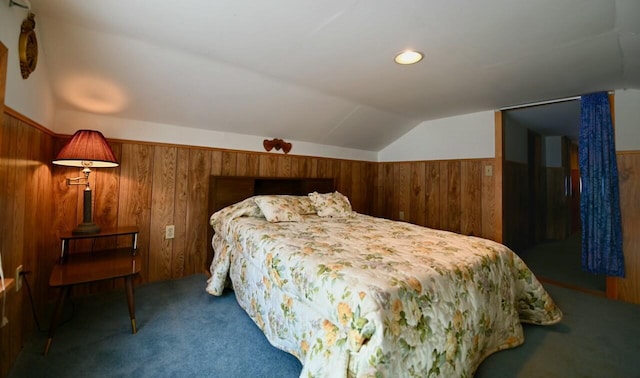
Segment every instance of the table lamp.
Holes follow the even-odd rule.
[[[71,232],[74,234],[92,234],[100,232],[100,227],[92,221],[92,193],[89,182],[89,175],[92,168],[117,167],[119,164],[112,150],[101,132],[92,130],[78,130],[61,150],[52,162],[57,165],[82,168],[83,176],[66,179],[67,185],[85,185],[83,203],[83,221]]]

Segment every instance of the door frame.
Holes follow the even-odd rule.
[[[494,115],[495,143],[494,174],[494,189],[495,195],[494,199],[495,207],[495,223],[494,240],[502,244],[504,236],[503,188],[503,169],[505,148],[504,143],[504,121],[503,110],[495,110]],[[605,289],[606,297],[612,299],[618,299],[618,279],[607,275]],[[613,127],[615,132],[615,114],[614,93],[610,92],[609,95],[610,109]]]

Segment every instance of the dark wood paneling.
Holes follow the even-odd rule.
[[[373,169],[376,173],[372,181],[376,183],[372,210],[376,216],[399,220],[402,210],[405,220],[415,224],[493,239],[495,236],[494,177],[484,175],[484,167],[490,164],[493,168],[494,159],[467,159],[461,160],[384,163],[377,164]]]
[[[414,162],[410,164],[410,202],[412,205],[412,210],[407,218],[410,223],[426,225],[427,214],[426,216],[426,203],[427,197],[425,188],[426,178],[425,172],[426,166],[425,162]]]
[[[547,217],[546,222],[546,235],[547,239],[560,240],[567,238],[570,229],[569,220],[569,203],[565,193],[565,184],[566,174],[564,168],[546,168],[547,197],[546,212]]]
[[[259,164],[259,176],[272,177],[276,177],[278,169],[277,168],[277,155],[270,155],[264,154],[260,155]]]
[[[292,177],[291,166],[291,157],[287,156],[281,156],[283,157],[276,158],[275,161],[276,168],[275,171],[275,176],[278,177]]]
[[[26,278],[29,282],[36,305],[43,303],[43,298],[48,296],[48,251],[52,251],[55,246],[55,234],[52,227],[52,216],[51,176],[50,163],[53,137],[9,114],[14,112],[7,109],[7,113],[0,113],[0,193],[0,216],[4,221],[0,223],[0,249],[5,276],[13,278],[16,267],[22,264],[24,272],[29,272]],[[6,315],[9,323],[0,330],[0,375],[6,376],[21,349],[25,336],[33,332],[35,327],[28,299],[24,288],[18,293],[13,288],[7,293],[6,304]],[[4,92],[4,76],[0,74],[0,92]],[[0,73],[4,72],[3,64],[0,64]],[[0,62],[3,60],[0,45]]]
[[[454,160],[440,162],[440,208],[441,228],[455,232],[460,232],[461,207],[460,186],[461,182],[460,169],[460,161]]]
[[[8,55],[8,50],[4,44],[0,41],[0,126],[2,126],[2,120],[4,113],[4,105],[6,82],[7,63]]]
[[[460,202],[461,206],[460,221],[460,233],[467,235],[482,235],[482,206],[477,205],[481,204],[482,194],[482,170],[480,161],[467,160],[461,162],[461,172],[460,170],[461,181]]]
[[[187,235],[187,227],[190,169],[189,150],[184,148],[178,148],[176,159],[175,182],[174,209],[173,222],[168,224],[175,226],[174,239],[171,240],[171,278],[179,278],[185,275]]]
[[[149,277],[149,281],[154,281],[168,279],[172,277],[172,244],[175,239],[165,239],[165,229],[167,225],[171,225],[174,221],[175,181],[177,158],[177,147],[159,146],[155,148],[154,157],[150,236]]]
[[[199,149],[191,149],[189,152],[189,169],[188,180],[189,186],[188,191],[187,206],[188,210],[186,222],[186,238],[185,265],[184,274],[190,274],[204,272],[208,271],[207,260],[208,262],[208,255],[202,251],[208,251],[210,242],[207,235],[209,217],[208,210],[204,204],[208,204],[208,184],[211,160],[211,151]],[[247,156],[247,154],[238,154],[238,157],[243,156]],[[236,159],[239,162],[243,159]],[[246,159],[243,161],[248,161],[251,159]]]
[[[440,213],[440,166],[439,162],[426,162],[425,169],[425,181],[426,189],[425,193],[426,197],[426,221],[425,225],[430,228],[439,229],[441,228]]]
[[[26,256],[23,249],[24,241],[24,209],[26,190],[24,179],[19,182],[17,178],[23,175],[17,173],[19,166],[26,163],[26,155],[19,156],[15,144],[20,140],[19,136],[24,129],[16,120],[9,118],[4,120],[4,122],[0,136],[0,177],[2,177],[2,185],[0,185],[0,215],[3,219],[0,238],[3,268],[7,277],[14,277],[15,268],[22,264]],[[0,360],[2,371],[6,374],[10,364],[14,361],[20,350],[20,345],[14,342],[17,340],[22,341],[25,327],[20,320],[22,313],[23,306],[27,304],[22,293],[17,293],[13,290],[9,290],[6,306],[8,323],[5,327],[0,328],[0,339],[2,350],[0,354]],[[23,205],[21,212],[18,206]]]
[[[384,183],[385,175],[384,177],[385,168],[386,164],[381,163],[376,165],[372,168],[373,172],[373,199],[371,202],[371,214],[378,217],[384,217],[384,208],[385,188]]]
[[[384,165],[384,173],[383,171],[384,178],[382,195],[383,207],[383,211],[382,216],[391,219],[398,219],[396,214],[394,205],[396,196],[395,192],[396,188],[395,184],[394,167],[395,163],[388,163]]]
[[[411,189],[410,182],[411,176],[410,163],[396,163],[394,166],[394,188],[393,215],[395,219],[407,220],[411,218]],[[401,211],[403,216],[400,216]]]
[[[461,161],[396,163],[377,163],[247,152],[226,151],[213,149],[119,142],[111,145],[120,157],[121,167],[111,170],[94,170],[95,218],[101,224],[136,225],[140,228],[139,247],[145,262],[138,283],[172,278],[207,270],[209,240],[206,235],[209,230],[206,191],[206,181],[210,174],[259,175],[263,176],[286,175],[282,177],[323,177],[336,179],[337,189],[349,196],[353,206],[357,211],[370,214],[375,211],[389,218],[397,219],[397,211],[403,209],[407,221],[439,227],[444,223],[454,230],[467,229],[475,233],[477,213],[481,214],[482,228],[490,229],[485,221],[493,221],[492,215],[486,213],[492,199],[489,186],[482,178],[480,165],[493,161],[489,159],[462,164]],[[52,195],[49,204],[53,217],[48,251],[40,270],[40,290],[48,295],[49,300],[54,293],[47,290],[48,275],[57,258],[59,242],[54,234],[74,227],[81,218],[80,199],[77,188],[68,188],[63,179],[79,175],[76,169],[55,166],[47,181]],[[63,144],[66,138],[50,138],[46,164]],[[475,202],[476,209],[471,209],[474,219],[463,224],[462,202],[469,203]],[[176,238],[171,240],[164,240],[165,227],[170,224],[176,224]],[[15,178],[15,168],[5,167],[6,174]],[[15,189],[15,184],[5,186],[5,194],[11,188]],[[481,190],[481,195],[467,192]],[[457,214],[449,214],[452,207]],[[110,288],[105,286],[90,291]],[[11,141],[5,144],[11,149]]]
[[[374,163],[322,158],[128,142],[111,143],[122,163],[117,169],[93,170],[92,179],[96,220],[105,224],[136,225],[140,228],[139,247],[145,263],[138,284],[207,270],[208,233],[207,186],[208,176],[227,172],[231,175],[337,178],[338,190],[349,195],[355,210],[397,220],[399,209],[404,208],[406,220],[426,226],[476,234],[499,241],[502,237],[501,221],[502,195],[502,158],[441,161]],[[19,263],[32,273],[29,277],[36,299],[36,308],[42,310],[56,293],[48,288],[49,273],[59,254],[59,232],[73,228],[81,219],[81,198],[78,189],[65,186],[65,178],[78,176],[77,168],[51,167],[50,160],[67,139],[53,136],[42,127],[13,114],[4,116],[0,129],[0,216],[13,221],[3,223],[0,243],[5,271],[12,272]],[[640,153],[619,155],[625,258],[627,262],[627,279],[619,279],[619,299],[640,302],[639,241],[633,232],[638,229],[638,180],[640,169]],[[0,329],[0,345],[3,351],[0,369],[4,373],[19,351],[15,341],[35,328],[23,292],[11,292],[7,299],[9,326]],[[167,224],[176,224],[176,238],[170,241],[163,239]],[[494,176],[484,176],[484,168],[487,164],[494,166]],[[39,317],[44,319],[49,315],[41,312]],[[0,94],[4,83],[0,80]]]
[[[496,208],[496,193],[498,192],[495,186],[495,179],[496,171],[494,162],[485,160],[481,162],[481,179],[482,183],[481,194],[481,212],[482,222],[481,227],[482,229],[481,236],[492,240],[498,241],[498,235],[502,235],[501,231],[498,233],[497,219],[500,214],[498,212]],[[482,171],[488,168],[492,171],[493,175],[488,175]]]
[[[150,236],[151,210],[153,177],[154,147],[146,144],[132,144],[124,143],[122,147],[122,157],[120,161],[120,175],[118,219],[118,225],[127,226],[135,226],[139,227],[138,244],[138,249],[143,262],[139,280],[146,282],[149,276]],[[118,243],[128,243],[128,240],[122,239]],[[126,245],[120,244],[123,248]]]
[[[628,153],[617,154],[620,186],[620,201],[622,222],[623,238],[623,249],[625,262],[626,278],[615,278],[617,293],[617,299],[629,302],[640,304],[640,231],[640,203],[639,199],[640,189],[640,152]]]
[[[528,202],[529,200],[529,170],[527,164],[505,161],[503,167],[504,171],[503,182],[503,190],[504,212],[505,222],[503,232],[503,243],[517,252],[529,246],[530,235]]]

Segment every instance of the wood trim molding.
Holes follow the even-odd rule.
[[[51,136],[55,137],[57,135],[53,131],[17,111],[9,107],[4,107],[4,113],[20,121],[41,131]]]
[[[7,66],[8,50],[6,46],[0,41],[0,115],[2,115],[4,110],[5,91],[6,85],[6,76]],[[2,119],[0,119],[0,126],[2,123]]]
[[[606,278],[606,294],[607,298],[614,299],[619,299],[618,284],[620,279],[616,277],[608,276]],[[613,137],[615,142],[615,95],[613,92],[609,92],[608,97],[610,108],[611,119],[613,131]],[[624,230],[623,232],[623,238],[624,236]],[[624,249],[623,252],[624,255]]]
[[[502,243],[504,237],[503,232],[504,228],[503,221],[503,176],[504,154],[504,138],[503,115],[502,111],[496,111],[494,119],[495,125],[495,154],[494,173],[495,197],[494,201],[495,205],[495,241]]]
[[[620,278],[610,276],[606,276],[606,297],[610,299],[619,299],[618,296],[618,279]]]

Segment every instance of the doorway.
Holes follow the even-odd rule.
[[[539,279],[553,282],[569,287],[604,295],[606,291],[606,276],[597,276],[581,270],[580,191],[578,161],[578,142],[580,118],[580,99],[571,99],[564,101],[503,111],[504,149],[503,176],[503,242],[521,257]]]

